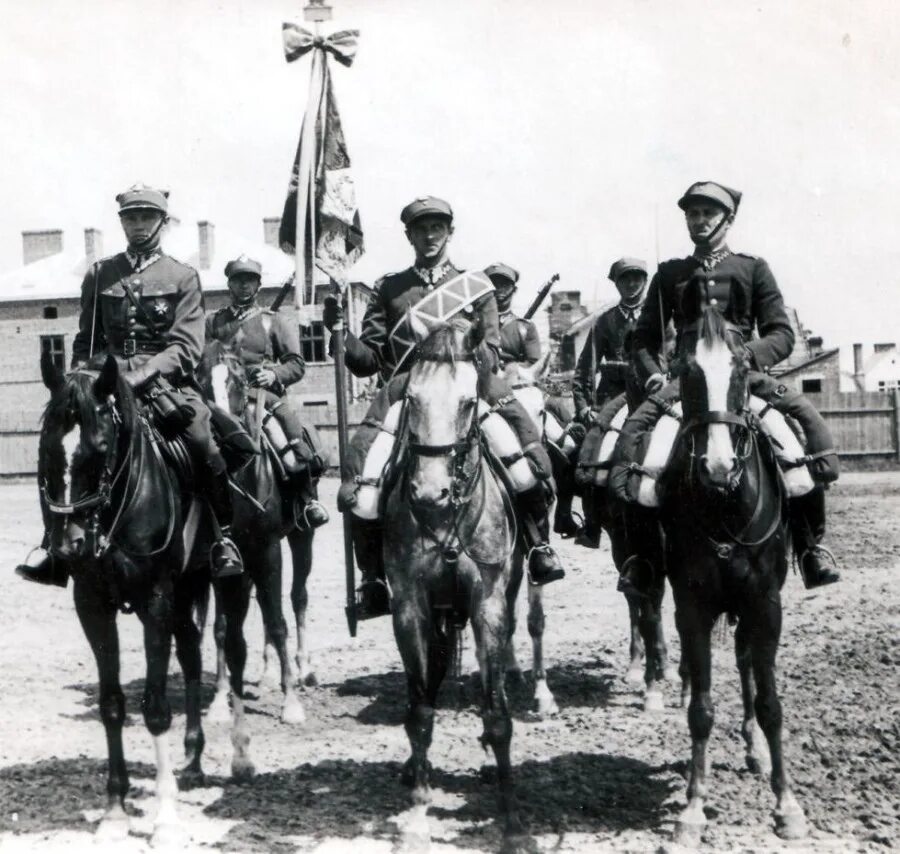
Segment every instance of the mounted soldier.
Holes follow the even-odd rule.
[[[317,499],[317,483],[324,467],[317,438],[303,420],[297,406],[287,394],[287,388],[303,379],[306,367],[301,355],[297,324],[259,305],[257,297],[261,284],[262,267],[259,262],[243,255],[227,263],[224,270],[232,303],[206,317],[206,338],[219,341],[228,346],[235,345],[247,372],[253,394],[263,397],[266,409],[281,430],[268,428],[266,432],[280,457],[291,482],[295,499],[295,519],[298,529],[313,529],[329,521],[327,510]],[[286,465],[285,458],[290,458],[293,464]]]
[[[500,337],[497,304],[490,280],[481,273],[463,273],[448,260],[448,245],[453,233],[453,213],[449,204],[438,198],[422,197],[405,206],[400,217],[416,256],[412,267],[379,280],[369,301],[359,337],[346,333],[346,364],[353,374],[363,377],[379,374],[381,387],[351,443],[338,498],[339,510],[351,513],[354,548],[361,570],[360,617],[369,617],[389,613],[389,601],[384,580],[382,535],[379,502],[384,470],[393,445],[394,424],[386,423],[394,405],[403,399],[410,361],[414,356],[416,338],[411,327],[411,315],[467,326],[478,324],[483,342],[478,357],[491,360],[496,368],[500,360]],[[548,542],[549,528],[547,513],[552,494],[550,463],[536,427],[501,378],[494,373],[480,393],[491,409],[486,417],[498,413],[518,438],[519,447],[503,459],[504,465],[526,464],[531,478],[519,479],[525,486],[514,496],[529,549],[529,571],[532,584],[544,584],[564,577],[564,570]],[[330,330],[340,315],[337,301],[329,299],[322,319]],[[375,444],[383,435],[388,441]],[[375,452],[386,454],[376,460]]]
[[[510,362],[518,362],[528,366],[532,365],[541,358],[541,344],[535,324],[531,321],[517,316],[512,312],[511,303],[518,286],[519,272],[505,263],[496,263],[485,268],[484,272],[493,283],[499,318],[501,367]]]
[[[743,314],[735,320],[750,367],[750,391],[769,407],[798,421],[808,444],[800,465],[807,465],[816,484],[812,490],[789,500],[789,525],[802,578],[807,589],[832,583],[840,576],[825,564],[834,562],[832,554],[820,543],[825,531],[824,487],[838,477],[838,461],[828,427],[808,399],[764,373],[790,354],[795,339],[777,283],[766,261],[754,255],[732,252],[725,241],[741,201],[741,193],[717,183],[704,181],[693,184],[679,200],[695,250],[691,256],[662,263],[653,279],[633,335],[633,355],[637,386],[630,402],[632,414],[623,427],[610,482],[621,498],[634,498],[627,485],[636,468],[638,446],[647,429],[664,412],[669,412],[678,394],[677,383],[667,385],[663,346],[665,325],[672,319],[676,332],[676,351],[671,373],[676,379],[686,340],[696,336],[698,330],[685,321],[680,298],[689,282],[700,278],[708,303],[727,308],[730,300],[743,307]],[[641,589],[648,572],[660,571],[642,548],[646,540],[640,537],[623,573],[623,584]],[[648,400],[635,410],[643,395]]]
[[[232,506],[226,463],[212,432],[210,411],[193,385],[193,373],[201,356],[204,337],[203,295],[197,271],[165,254],[160,247],[161,232],[168,220],[168,192],[137,184],[117,196],[120,220],[128,245],[126,251],[98,261],[88,270],[82,285],[79,327],[73,342],[72,367],[81,367],[102,351],[115,356],[123,375],[138,395],[154,401],[158,412],[166,411],[170,424],[179,431],[194,459],[199,493],[206,497],[216,523],[210,557],[216,578],[242,573],[242,559],[230,536]],[[42,548],[34,550],[16,572],[29,581],[66,587],[68,572]]]

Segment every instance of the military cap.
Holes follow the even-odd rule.
[[[692,199],[702,199],[711,201],[725,209],[728,213],[736,214],[743,193],[717,183],[708,181],[701,181],[691,185],[682,197],[678,201],[678,206],[685,211]]]
[[[228,262],[223,271],[228,279],[241,274],[249,274],[261,278],[262,266],[259,262],[242,254],[239,257]]]
[[[406,227],[412,224],[415,220],[427,215],[443,217],[452,221],[453,213],[450,205],[445,201],[435,197],[428,196],[418,198],[403,208],[400,215],[401,221]]]
[[[613,263],[609,271],[608,278],[615,283],[619,277],[626,272],[636,270],[646,275],[648,273],[646,262],[640,259],[631,257],[622,257]]]
[[[156,189],[141,183],[137,183],[116,196],[120,214],[130,210],[156,210],[166,215],[168,208],[168,191]]]
[[[484,269],[484,273],[490,278],[499,277],[507,280],[515,286],[519,278],[519,272],[506,264],[498,262],[491,265]]]

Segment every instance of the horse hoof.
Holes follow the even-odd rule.
[[[762,759],[758,756],[748,753],[745,758],[747,769],[753,774],[757,776],[768,776],[771,772],[771,763]]]
[[[206,782],[204,773],[199,769],[183,769],[178,779],[178,786],[180,791],[189,791],[197,788],[201,788],[205,786]]]
[[[231,773],[232,781],[237,784],[242,784],[250,782],[254,777],[256,772],[255,767],[250,760],[239,762],[233,762]]]
[[[797,812],[781,813],[774,813],[775,825],[775,832],[781,839],[788,840],[796,840],[806,838],[808,830],[806,820],[802,811]]]
[[[705,824],[692,821],[679,820],[675,823],[674,840],[675,844],[691,849],[697,849],[701,844],[702,835]]]
[[[281,722],[290,725],[303,725],[306,721],[306,716],[304,708],[298,698],[294,697],[290,700],[286,699],[283,706],[281,716]]]
[[[318,680],[314,672],[309,672],[302,678],[301,683],[304,687],[315,688],[313,687],[318,687]]]
[[[644,671],[643,664],[638,661],[632,663],[627,670],[623,677],[623,680],[626,684],[635,685],[643,684],[644,680]]]
[[[130,823],[128,818],[124,815],[120,817],[101,819],[99,824],[95,833],[95,839],[100,843],[116,843],[124,841],[128,837],[130,830]]]
[[[281,686],[281,676],[280,669],[275,667],[267,667],[260,678],[259,683],[260,690],[267,690],[271,691],[280,690]]]
[[[662,692],[659,690],[648,690],[645,694],[643,708],[646,713],[658,713],[665,710],[665,706]]]
[[[526,833],[517,833],[504,836],[500,850],[501,854],[538,854],[540,849],[533,837]]]
[[[536,699],[535,704],[535,714],[540,719],[544,719],[555,716],[559,713],[559,708],[554,698],[551,696],[547,698]]]
[[[207,721],[211,723],[229,723],[231,720],[231,713],[228,702],[227,697],[222,694],[217,693],[207,710],[206,717]]]
[[[150,842],[151,846],[156,849],[169,849],[173,851],[181,851],[186,847],[190,840],[188,833],[181,824],[166,822],[155,825]]]

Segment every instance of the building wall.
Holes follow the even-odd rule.
[[[826,395],[839,392],[841,380],[839,350],[811,365],[779,376],[780,380],[786,385],[809,396],[815,403],[818,395]],[[811,384],[817,381],[821,384],[818,393],[812,389]]]

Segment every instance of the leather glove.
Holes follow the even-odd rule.
[[[590,407],[586,405],[578,414],[577,420],[588,429],[597,421],[597,413]]]
[[[323,324],[330,333],[334,327],[338,322],[343,320],[343,307],[337,298],[333,296],[329,296],[324,299],[322,318]]]
[[[584,441],[587,431],[585,424],[573,422],[568,428],[568,433],[576,444],[580,444]]]
[[[156,378],[159,374],[159,369],[148,369],[148,365],[143,367],[130,371],[124,373],[123,377],[135,392],[140,391]]]

